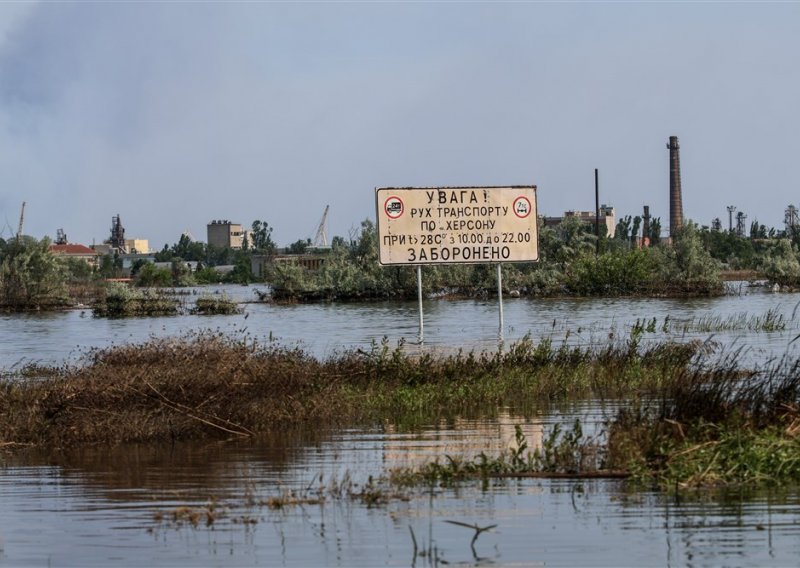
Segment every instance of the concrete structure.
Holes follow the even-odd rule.
[[[678,140],[677,136],[670,136],[667,148],[670,152],[670,171],[669,175],[670,185],[670,237],[674,236],[682,227],[683,223],[682,196],[680,167],[679,148]]]
[[[149,243],[148,239],[125,239],[125,248],[129,254],[146,254],[150,252]]]
[[[101,244],[93,244],[91,247],[98,255],[103,256],[109,254],[114,255],[114,250],[110,245],[106,243]]]
[[[207,242],[209,246],[213,246],[217,248],[222,248],[241,249],[243,246],[244,238],[247,233],[243,228],[241,224],[233,223],[227,220],[213,220],[207,226]]]
[[[316,271],[320,269],[327,260],[327,254],[317,254],[313,253],[309,253],[296,255],[287,254],[267,255],[253,255],[251,259],[251,271],[258,277],[263,279],[267,273],[270,264],[292,264],[297,265],[309,271]]]
[[[49,251],[53,254],[67,258],[73,258],[87,262],[91,267],[98,267],[98,259],[100,255],[94,250],[84,245],[78,244],[51,244],[49,247]]]
[[[591,229],[593,234],[597,214],[593,211],[572,211],[566,211],[562,217],[542,217],[544,226],[557,226],[561,224],[565,218],[572,217],[576,217],[582,222],[591,225]],[[615,237],[616,224],[615,211],[613,207],[604,204],[600,206],[600,224],[606,226],[606,237],[611,238]]]

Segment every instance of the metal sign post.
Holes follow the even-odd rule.
[[[501,267],[502,265],[498,263],[497,268],[498,301],[499,303],[499,340],[502,342],[504,338],[504,323],[503,302],[502,279],[502,271]]]
[[[507,186],[444,187],[384,187],[375,189],[379,263],[384,266],[401,265],[416,267],[419,305],[419,343],[424,341],[421,265],[472,264],[497,264],[499,311],[499,337],[503,339],[504,318],[502,299],[502,264],[512,262],[535,262],[539,261],[536,185],[511,185]]]
[[[423,306],[422,279],[421,265],[417,265],[417,281],[418,293],[419,315],[419,344],[423,344],[424,338],[424,329]]]

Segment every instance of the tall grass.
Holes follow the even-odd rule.
[[[725,316],[719,315],[707,315],[695,318],[681,319],[672,318],[668,315],[660,322],[656,317],[650,318],[637,318],[636,322],[631,326],[631,335],[637,335],[660,332],[675,335],[691,333],[713,333],[737,331],[766,332],[776,332],[785,331],[795,320],[795,313],[788,319],[776,309],[771,308],[761,315],[744,312]]]
[[[714,315],[709,315],[678,322],[664,323],[669,331],[711,333],[730,331],[743,331],[766,332],[785,331],[789,322],[777,309],[771,308],[761,315],[749,314],[745,312],[726,316]]]
[[[579,422],[564,432],[557,423],[538,448],[530,449],[518,425],[515,445],[497,456],[479,455],[472,459],[448,455],[416,468],[393,470],[391,479],[399,485],[446,484],[472,478],[513,477],[611,477],[632,479],[634,483],[681,489],[714,486],[733,486],[796,485],[800,480],[800,361],[785,359],[761,371],[744,371],[737,364],[737,353],[712,368],[701,364],[685,368],[646,396],[635,396],[607,425],[607,431],[586,438]]]
[[[502,407],[523,413],[537,405],[583,398],[627,400],[627,405],[608,423],[603,444],[584,438],[579,425],[563,432],[554,429],[541,448],[527,455],[519,437],[517,450],[499,458],[483,456],[471,462],[453,458],[422,473],[423,479],[456,479],[462,476],[542,471],[550,474],[584,472],[600,468],[630,475],[641,482],[665,486],[784,483],[800,482],[800,360],[787,358],[759,369],[744,369],[736,352],[725,358],[704,358],[702,343],[640,345],[635,336],[597,348],[582,348],[525,338],[503,352],[412,355],[383,341],[366,350],[351,350],[318,360],[302,350],[229,338],[219,333],[206,332],[175,339],[153,339],[147,343],[90,351],[78,365],[57,367],[31,367],[24,372],[0,376],[0,449],[29,445],[51,447],[216,437],[249,437],[307,424],[312,426],[365,425],[386,421],[427,423],[459,415],[490,413]]]
[[[758,370],[742,370],[734,354],[713,368],[699,368],[681,374],[662,386],[657,397],[638,400],[618,415],[609,425],[608,455],[612,464],[638,473],[641,480],[671,486],[719,485],[800,482],[800,466],[800,360],[785,359]]]
[[[641,349],[629,343],[610,344],[599,351],[524,339],[503,353],[460,353],[444,356],[407,354],[401,347],[391,349],[385,342],[365,351],[348,351],[320,361],[302,350],[231,339],[207,332],[176,339],[155,339],[140,345],[122,346],[90,352],[79,366],[50,369],[41,379],[18,377],[0,379],[0,441],[51,446],[134,441],[191,439],[204,437],[253,436],[269,430],[301,424],[371,424],[387,419],[399,421],[427,421],[468,412],[495,411],[500,405],[523,410],[537,403],[585,397],[621,397],[632,393],[654,391],[691,363],[696,346],[667,344]]]

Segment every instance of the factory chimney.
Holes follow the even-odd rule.
[[[682,194],[681,185],[679,147],[677,136],[670,136],[667,146],[670,152],[670,237],[673,237],[681,228],[683,224]]]

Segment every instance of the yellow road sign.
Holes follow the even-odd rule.
[[[385,188],[376,188],[377,222],[381,265],[530,262],[539,261],[536,186],[506,186],[500,187]]]

